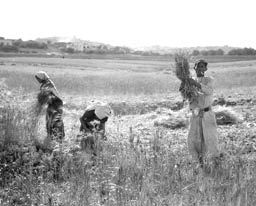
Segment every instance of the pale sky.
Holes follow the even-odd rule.
[[[224,46],[224,45],[256,48],[256,0],[1,0],[0,23],[0,36],[7,38],[21,38],[25,40],[47,37],[57,36],[66,37],[76,37],[85,40],[94,41],[116,45],[134,47],[150,46],[155,45],[174,47],[209,46]]]

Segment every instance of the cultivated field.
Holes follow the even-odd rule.
[[[1,124],[2,128],[0,150],[0,172],[2,176],[0,180],[0,205],[61,205],[65,206],[76,205],[220,205],[256,205],[256,199],[256,155],[256,122],[256,60],[244,61],[211,61],[207,74],[215,78],[214,111],[227,111],[229,119],[223,120],[227,116],[218,116],[218,127],[220,147],[224,154],[215,168],[210,162],[208,166],[211,172],[207,175],[203,174],[192,161],[188,153],[186,142],[189,113],[186,106],[182,107],[182,100],[178,92],[179,81],[172,72],[174,65],[172,61],[160,60],[74,59],[18,57],[0,58],[0,76],[4,83],[1,84]],[[40,70],[44,70],[50,75],[65,102],[64,109],[64,120],[66,135],[65,140],[62,145],[56,144],[54,156],[35,151],[33,142],[45,142],[44,116],[40,117],[39,126],[36,130],[33,123],[33,111],[39,86],[34,77],[34,73]],[[107,141],[98,140],[98,155],[94,157],[79,148],[79,118],[83,113],[88,101],[99,100],[108,102],[115,113],[106,124]]]

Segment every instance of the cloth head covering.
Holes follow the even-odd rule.
[[[47,90],[52,91],[54,95],[61,99],[61,97],[58,91],[55,86],[55,85],[52,80],[51,80],[49,76],[46,72],[42,71],[38,71],[35,76],[41,80],[45,81],[45,83],[42,83],[41,88],[40,86],[40,90]]]
[[[38,71],[35,76],[41,80],[45,80],[45,81],[50,79],[50,78],[46,72],[42,71]]]
[[[194,68],[195,70],[200,69],[204,71],[208,70],[207,69],[207,66],[208,64],[205,60],[201,59],[197,61],[196,62]],[[199,67],[198,68],[199,64],[203,64],[206,66],[203,68]]]
[[[108,104],[100,102],[93,102],[93,103],[89,105],[86,109],[87,111],[94,110],[95,110],[95,112],[96,116],[100,119],[102,119],[106,117],[108,117],[112,114],[110,106]]]

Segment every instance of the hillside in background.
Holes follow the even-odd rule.
[[[125,46],[116,46],[99,42],[95,42],[87,40],[80,39],[75,37],[54,37],[38,38],[34,40],[23,41],[22,39],[7,39],[3,37],[0,37],[0,52],[7,53],[14,53],[14,55],[28,55],[39,56],[37,55],[46,56],[62,56],[62,57],[71,55],[77,58],[83,58],[84,55],[111,55],[134,56],[142,56],[143,58],[146,56],[152,57],[153,56],[158,58],[159,57],[169,58],[179,51],[184,51],[188,52],[194,56],[200,57],[201,56],[208,56],[220,57],[228,55],[231,56],[245,56],[256,57],[256,50],[252,48],[240,48],[228,46],[217,46],[195,47],[187,47],[179,48],[163,46],[153,46],[137,48],[132,48]],[[1,55],[6,56],[6,53]]]
[[[42,38],[38,38],[34,41],[37,41],[43,43],[51,43],[51,44],[63,42],[64,43],[73,43],[86,45],[91,46],[102,46],[115,47],[110,45],[98,42],[95,42],[87,40],[83,40],[78,38],[74,36],[75,37],[50,37]]]
[[[238,47],[232,47],[227,45],[223,46],[215,46],[195,47],[181,47],[183,48],[175,47],[171,47],[165,46],[156,45],[152,46],[148,46],[135,48],[129,47],[124,47],[136,52],[148,52],[162,54],[173,54],[178,51],[181,50],[185,50],[189,52],[193,52],[194,50],[203,51],[213,50],[217,50],[221,49],[226,54],[230,51],[234,49],[238,49]],[[74,37],[49,37],[45,38],[40,38],[36,39],[36,41],[44,43],[50,42],[53,43],[61,42],[72,43],[78,45],[80,44],[80,47],[84,46],[99,47],[99,46],[111,48],[116,47],[121,47],[119,46],[115,46],[108,44],[98,42],[94,42],[86,40],[84,40]]]

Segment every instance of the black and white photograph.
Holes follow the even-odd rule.
[[[87,0],[1,0],[0,25],[0,206],[256,206],[256,52],[255,1],[249,0]]]

